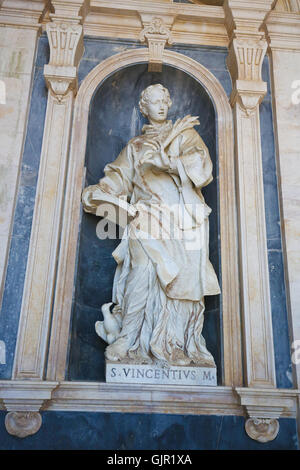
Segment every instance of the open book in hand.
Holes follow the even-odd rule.
[[[105,218],[114,223],[123,227],[126,227],[130,220],[136,216],[137,212],[133,205],[129,204],[125,199],[101,191],[97,192],[91,197],[91,202],[97,206],[96,215]]]

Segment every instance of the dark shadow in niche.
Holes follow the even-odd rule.
[[[161,83],[169,89],[173,103],[168,116],[173,121],[188,114],[200,116],[200,126],[195,127],[209,148],[214,167],[213,174],[215,180],[202,191],[206,201],[212,209],[210,217],[210,258],[220,280],[219,212],[218,197],[218,176],[216,142],[216,123],[213,103],[203,86],[192,77],[180,70],[164,65],[162,73],[148,73],[146,65],[135,65],[118,71],[103,82],[95,93],[90,108],[86,154],[86,185],[95,184],[104,175],[103,168],[109,162],[113,161],[131,138],[141,133],[142,126],[146,122],[138,110],[138,102],[141,91],[151,84]],[[105,381],[105,365],[104,352],[106,344],[96,335],[94,325],[97,320],[102,319],[100,308],[102,304],[111,301],[113,280],[116,264],[111,254],[121,240],[99,240],[96,235],[96,226],[100,218],[83,213],[78,245],[77,268],[74,293],[68,371],[68,380]],[[215,359],[218,370],[218,383],[222,384],[222,345],[221,322],[221,296],[206,297],[206,315],[203,333],[208,347]]]

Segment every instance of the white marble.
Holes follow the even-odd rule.
[[[205,202],[200,189],[212,182],[212,164],[208,149],[194,128],[199,122],[197,117],[186,116],[173,123],[167,120],[168,111],[172,104],[168,89],[158,84],[147,87],[141,94],[139,104],[141,112],[150,122],[143,127],[142,134],[131,140],[115,161],[107,165],[104,170],[105,176],[98,184],[85,188],[82,198],[85,211],[95,214],[108,194],[127,200],[138,213],[127,226],[120,244],[112,254],[118,265],[114,280],[112,301],[115,305],[111,313],[107,305],[102,308],[105,321],[96,324],[97,334],[109,344],[105,352],[107,360],[125,362],[133,357],[138,364],[153,359],[173,365],[215,366],[214,360],[207,348],[202,333],[205,306],[203,297],[218,295],[220,290],[217,278],[209,259],[208,218],[211,211]]]
[[[154,365],[144,365],[106,362],[106,382],[110,383],[139,384],[178,385],[214,386],[217,386],[216,368],[192,367],[183,367],[177,366],[165,367],[161,367]]]

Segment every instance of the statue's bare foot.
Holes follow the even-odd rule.
[[[126,344],[125,344],[120,341],[117,341],[107,347],[105,351],[105,356],[107,360],[117,362],[115,361],[120,361],[126,357],[128,349]]]

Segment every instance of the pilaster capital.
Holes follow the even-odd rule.
[[[233,107],[236,103],[240,103],[239,104],[246,114],[248,116],[254,113],[262,101],[264,97],[267,92],[267,83],[263,81],[240,80],[236,80],[233,89],[230,99],[231,104]]]
[[[173,44],[172,34],[170,29],[175,19],[175,16],[169,16],[165,18],[152,16],[147,14],[141,14],[141,19],[144,27],[141,32],[139,38],[142,43],[146,42],[148,44],[149,52],[149,71],[155,72],[159,72],[162,70],[163,56],[163,52],[166,44],[171,45]]]
[[[70,89],[76,93],[77,89],[77,67],[82,56],[83,52],[83,27],[79,24],[64,22],[51,22],[46,25],[46,29],[50,46],[50,62],[44,66],[44,74],[47,85],[51,91],[60,102]]]

